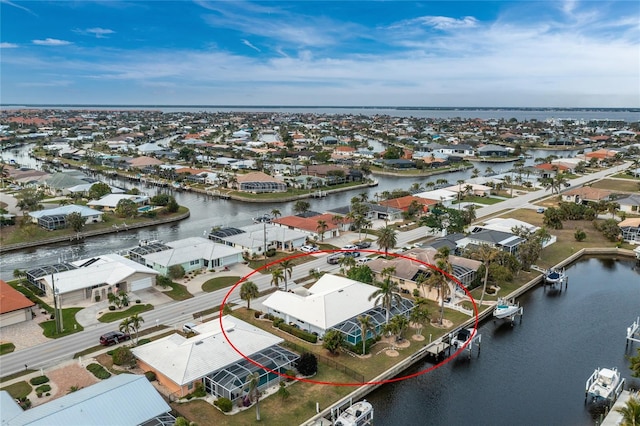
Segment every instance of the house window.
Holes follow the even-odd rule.
[[[187,386],[188,390],[189,390],[193,389],[194,385],[193,386],[193,382],[190,382],[190,384],[189,382]]]
[[[190,262],[190,266],[198,265],[200,262],[200,260],[191,260]]]

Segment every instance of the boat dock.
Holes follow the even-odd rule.
[[[627,328],[626,339],[626,343],[625,348],[627,348],[635,342],[640,343],[640,317],[638,317],[632,324],[631,326]]]

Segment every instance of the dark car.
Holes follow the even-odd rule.
[[[129,334],[117,331],[112,331],[114,332],[110,332],[103,334],[100,338],[100,344],[104,346],[108,346],[122,342],[128,340],[130,340],[131,336]]]
[[[369,248],[371,247],[371,243],[368,241],[361,241],[354,244],[360,249],[364,249]]]
[[[337,264],[341,261],[339,260],[345,256],[345,253],[335,253],[333,254],[332,254],[327,257],[327,263],[332,264]]]

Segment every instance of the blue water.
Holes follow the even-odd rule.
[[[625,330],[640,314],[640,267],[632,260],[619,260],[588,258],[568,267],[569,287],[560,293],[537,287],[519,299],[524,309],[523,321],[512,328],[506,324],[495,324],[490,320],[481,325],[482,344],[479,358],[475,351],[470,362],[464,356],[415,379],[382,386],[366,397],[374,405],[376,426],[391,425],[592,425],[598,413],[597,407],[584,405],[585,383],[596,367],[617,367],[627,381],[627,387],[640,388],[640,379],[632,379],[625,356]],[[415,372],[430,367],[431,363],[420,363],[405,373]]]

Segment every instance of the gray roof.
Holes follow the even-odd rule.
[[[7,418],[7,413],[3,407],[2,425],[32,425],[55,426],[81,425],[85,426],[130,425],[138,425],[170,411],[170,407],[158,393],[144,375],[120,374],[47,403],[34,407],[11,418]]]

